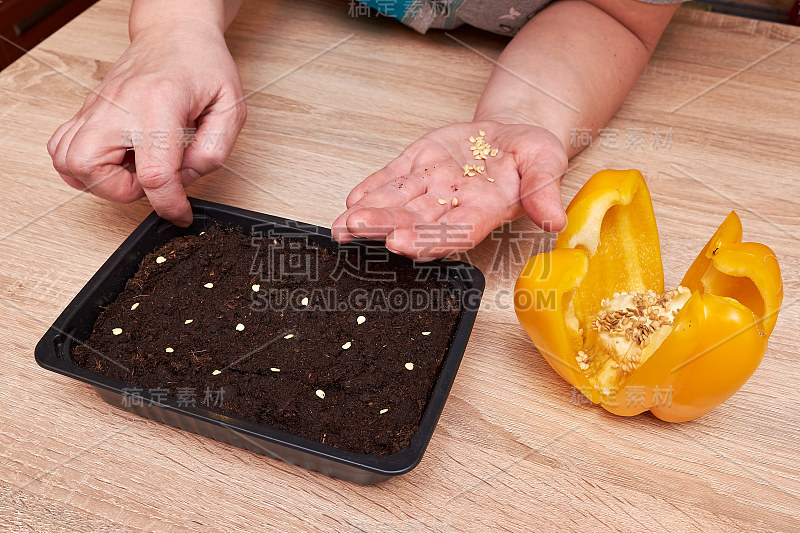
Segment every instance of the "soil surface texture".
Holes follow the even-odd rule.
[[[266,425],[348,451],[385,456],[407,447],[419,424],[460,317],[459,298],[433,269],[399,263],[388,254],[355,253],[359,247],[328,248],[302,236],[249,235],[216,226],[199,235],[177,237],[147,256],[122,293],[100,313],[90,339],[74,348],[71,355],[76,365],[130,384],[130,394],[147,394],[154,399],[172,397],[179,406],[207,408],[234,417]]]

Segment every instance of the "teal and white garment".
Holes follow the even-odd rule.
[[[452,29],[465,24],[503,35],[515,35],[527,21],[548,4],[552,0],[358,0],[350,0],[351,15],[356,4],[366,5],[386,15],[397,19],[421,33],[425,33],[428,29]],[[641,0],[648,3],[667,4],[680,2],[684,0]]]

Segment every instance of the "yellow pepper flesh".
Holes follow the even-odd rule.
[[[663,293],[663,272],[655,218],[649,193],[642,175],[636,170],[621,171],[607,170],[595,174],[582,188],[567,208],[569,225],[559,236],[554,250],[529,259],[518,279],[515,289],[515,307],[521,324],[550,366],[588,398],[613,413],[628,416],[651,410],[656,417],[673,422],[691,420],[708,412],[734,394],[756,370],[766,350],[768,338],[774,328],[783,293],[779,266],[775,255],[766,245],[741,242],[741,223],[734,212],[729,215],[688,270],[681,284],[693,293],[667,327],[663,325],[652,335],[653,346],[643,351],[641,364],[630,372],[604,370],[602,377],[580,367],[575,357],[586,346],[592,321],[613,293]]]

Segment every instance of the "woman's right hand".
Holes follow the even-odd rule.
[[[227,158],[246,118],[246,108],[238,70],[227,48],[222,31],[214,25],[186,19],[179,21],[172,20],[140,30],[127,49],[94,92],[88,96],[79,112],[55,131],[47,146],[55,168],[69,185],[115,202],[128,203],[146,195],[158,214],[182,227],[192,223],[192,213],[183,187],[219,167]],[[129,164],[129,148],[134,148],[135,166]]]

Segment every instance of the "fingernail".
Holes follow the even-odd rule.
[[[387,244],[386,243],[386,248],[392,253],[393,253],[397,255],[403,255],[402,253],[392,248]]]
[[[345,231],[341,231],[334,235],[334,239],[341,244],[346,244],[355,240],[357,238],[350,233]]]

